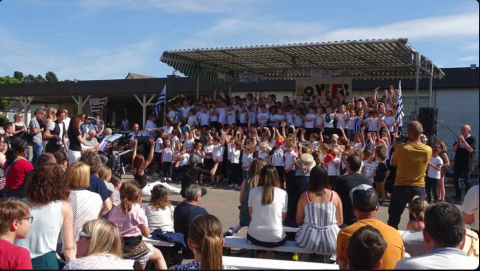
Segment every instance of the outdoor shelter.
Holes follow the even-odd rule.
[[[301,78],[314,77],[329,79],[360,79],[416,79],[416,99],[419,91],[420,78],[430,78],[430,107],[432,103],[432,83],[434,78],[441,79],[445,74],[431,60],[421,54],[408,44],[408,39],[402,38],[400,39],[372,40],[361,40],[273,45],[262,45],[239,47],[204,48],[194,49],[165,51],[162,55],[160,60],[189,77],[197,80],[197,98],[198,98],[200,81],[218,84],[228,84],[231,92],[231,85],[243,82],[253,82],[252,77],[257,81],[276,79],[288,79],[297,80]],[[419,109],[415,103],[415,113]]]

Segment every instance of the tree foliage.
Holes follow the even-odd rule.
[[[58,78],[54,72],[50,71],[48,72],[47,72],[45,77],[46,81],[51,82],[58,82]]]
[[[36,80],[35,76],[34,76],[30,74],[26,76],[23,79],[23,83],[35,83],[36,81]]]
[[[48,81],[44,79],[42,75],[37,75],[36,79],[35,77],[35,82],[39,83],[43,82],[47,82]]]
[[[22,82],[24,77],[23,72],[15,71],[13,77],[17,79],[18,81]]]
[[[2,76],[4,77],[0,77],[0,84],[8,84],[21,83],[21,81],[20,81],[14,77],[6,76]],[[11,101],[7,100],[0,99],[0,110],[4,110],[10,103],[10,102]]]

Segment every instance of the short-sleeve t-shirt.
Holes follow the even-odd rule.
[[[112,192],[108,190],[107,186],[106,186],[104,181],[100,178],[92,174],[90,177],[90,185],[88,190],[95,193],[99,194],[103,202],[108,198],[109,198],[112,193]]]
[[[425,173],[427,172],[428,162],[432,154],[432,150],[429,146],[422,144],[409,143],[405,143],[397,146],[393,155],[393,159],[397,159],[397,168],[396,177],[394,185],[397,186],[412,186],[425,187]]]
[[[5,188],[14,190],[16,189],[20,189],[24,181],[27,174],[34,169],[33,165],[27,160],[23,158],[18,158],[18,160],[12,163],[12,165],[9,169],[6,175],[6,181]],[[8,167],[8,163],[6,161],[3,169],[5,173],[6,172]]]
[[[30,122],[29,128],[33,137],[33,142],[37,144],[41,144],[42,142],[42,134],[41,132],[34,134],[33,131],[34,127],[36,129],[40,129],[40,125],[36,118],[33,117]]]
[[[113,208],[109,215],[108,220],[113,223],[119,227],[121,237],[131,237],[140,236],[141,232],[140,228],[148,227],[148,221],[146,216],[145,211],[139,204],[133,204],[131,210],[126,214],[123,213],[121,206],[117,206]]]
[[[29,251],[22,247],[13,245],[8,241],[4,240],[0,240],[0,269],[5,270],[32,270],[32,264]]]
[[[389,170],[389,169],[385,162],[381,162],[377,164],[376,173],[375,178],[374,176],[374,181],[377,182],[383,182],[385,179],[386,174]]]
[[[476,185],[471,188],[468,191],[464,199],[464,201],[461,208],[463,213],[470,214],[474,214],[474,222],[470,225],[473,230],[479,231],[479,185]]]
[[[356,222],[340,231],[337,238],[337,261],[348,261],[345,258],[345,252],[348,248],[350,238],[356,231],[362,227],[369,225],[377,229],[381,234],[387,243],[387,247],[382,258],[382,263],[378,269],[381,270],[390,270],[394,269],[398,261],[399,261],[405,257],[405,251],[402,238],[399,232],[394,228],[377,219],[364,219]]]
[[[81,151],[82,149],[80,142],[79,142],[77,137],[80,136],[80,130],[73,127],[68,129],[67,133],[69,140],[70,144],[69,145],[69,149],[75,151]]]
[[[428,169],[427,176],[434,179],[440,179],[441,177],[441,171],[442,170],[438,171],[433,168],[434,167],[428,166]],[[441,165],[443,165],[443,160],[438,156],[436,157],[431,157],[430,159],[430,163],[431,163],[437,167]]]
[[[474,151],[470,153],[469,153],[465,147],[465,144],[462,142],[459,143],[455,142],[454,145],[460,144],[459,145],[456,151],[454,159],[454,166],[456,169],[465,170],[472,170],[473,162]],[[469,146],[475,150],[476,140],[473,136],[469,136],[469,137],[465,139]]]

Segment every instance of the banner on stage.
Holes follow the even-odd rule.
[[[342,86],[344,86],[346,90],[345,96],[349,97],[350,95],[352,83],[352,79],[348,77],[296,77],[296,91],[295,93],[297,101],[302,100],[304,94],[311,96],[315,95],[319,96],[323,93],[328,97],[334,97],[342,90]],[[317,75],[315,70],[313,74]]]

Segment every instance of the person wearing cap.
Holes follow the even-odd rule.
[[[271,158],[271,163],[276,169],[278,173],[280,182],[282,188],[284,188],[284,177],[285,173],[284,168],[285,160],[284,155],[284,151],[282,147],[284,142],[282,139],[277,139],[275,143],[275,147],[270,151],[269,155]]]
[[[346,269],[347,265],[347,250],[349,245],[350,237],[359,229],[367,225],[371,226],[379,231],[387,243],[387,247],[383,256],[381,259],[381,263],[378,269],[393,269],[399,260],[405,258],[405,251],[402,238],[399,232],[394,228],[377,219],[376,214],[379,208],[379,201],[378,196],[375,190],[371,185],[361,184],[351,190],[349,194],[355,215],[359,221],[341,230],[337,238],[337,257],[339,269]]]
[[[211,170],[206,170],[199,167],[202,163],[202,158],[197,154],[190,155],[189,164],[183,166],[183,172],[181,182],[181,189],[180,193],[183,198],[186,198],[185,192],[188,186],[193,184],[197,184],[198,177],[201,175],[208,176],[214,177],[220,162],[219,158],[215,158],[215,164]],[[207,194],[207,190],[205,188],[201,188],[201,195],[202,197]]]
[[[478,257],[470,257],[463,251],[460,248],[465,238],[466,232],[465,223],[462,216],[462,213],[458,207],[450,203],[442,202],[436,204],[430,205],[425,212],[425,227],[423,230],[423,237],[425,242],[425,246],[430,253],[424,255],[403,259],[396,264],[395,269],[410,270],[436,269],[449,270],[459,269],[472,270],[478,269],[479,263]]]
[[[32,141],[33,157],[31,162],[34,167],[36,167],[37,162],[40,155],[42,154],[43,150],[43,143],[42,141],[44,128],[41,128],[39,123],[39,119],[43,116],[43,113],[41,109],[36,109],[35,113],[33,117],[30,121],[29,127],[31,135],[32,135],[33,139]]]
[[[397,167],[397,170],[388,213],[389,213],[388,224],[397,229],[406,206],[415,196],[426,197],[425,184],[425,178],[429,161],[432,155],[432,148],[421,142],[421,135],[423,132],[423,127],[421,123],[417,121],[412,121],[407,125],[407,130],[409,142],[397,146],[392,157],[392,165]],[[410,220],[415,220],[414,216],[410,215]]]
[[[316,163],[312,155],[307,153],[303,153],[296,161],[296,167],[295,178],[293,182],[287,188],[287,193],[289,201],[287,214],[288,218],[294,222],[296,220],[297,206],[298,201],[301,195],[308,190],[308,184],[310,177],[311,170],[315,167]]]

